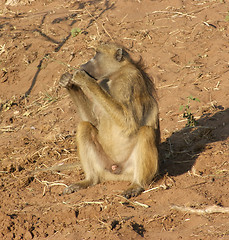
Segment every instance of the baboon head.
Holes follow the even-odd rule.
[[[103,45],[102,45],[97,48],[95,56],[90,60],[86,63],[81,66],[81,70],[83,70],[87,73],[92,77],[96,79],[96,80],[104,78],[109,78],[109,76],[119,70],[125,63],[125,61],[128,56],[127,52],[121,47],[115,44],[105,44]]]

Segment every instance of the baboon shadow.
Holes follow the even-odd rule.
[[[217,109],[220,110],[213,115],[207,113],[202,115],[200,119],[197,122],[197,126],[193,128],[189,127],[185,127],[180,130],[175,132],[160,145],[160,152],[161,160],[160,175],[162,176],[166,174],[170,176],[175,176],[180,175],[190,170],[195,163],[199,155],[204,152],[208,144],[220,141],[226,140],[229,135],[229,108],[225,109],[224,110],[222,106],[218,106]],[[212,149],[212,145],[208,147]]]

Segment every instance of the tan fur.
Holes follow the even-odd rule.
[[[133,185],[122,194],[127,198],[138,195],[152,180],[158,171],[158,146],[160,139],[160,134],[158,116],[158,106],[154,94],[155,90],[151,81],[144,71],[131,59],[126,51],[121,47],[115,44],[107,44],[100,46],[97,50],[98,54],[90,61],[82,66],[80,70],[76,71],[73,76],[67,73],[62,76],[60,83],[62,86],[67,88],[74,102],[77,106],[82,122],[80,122],[77,128],[77,140],[78,152],[85,175],[85,180],[74,184],[65,189],[64,193],[70,193],[82,188],[107,180],[130,181]]]

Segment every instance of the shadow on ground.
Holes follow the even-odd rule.
[[[167,174],[171,176],[175,176],[180,175],[190,170],[195,163],[199,155],[207,148],[211,148],[214,147],[210,144],[218,141],[222,141],[227,139],[229,135],[229,125],[227,124],[229,121],[229,109],[224,109],[220,106],[216,107],[219,111],[213,115],[207,114],[203,114],[201,118],[197,122],[197,126],[193,128],[185,127],[179,131],[175,132],[161,144],[160,148],[161,156],[161,174],[163,175]]]

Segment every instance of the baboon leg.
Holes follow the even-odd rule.
[[[100,175],[104,175],[103,172],[106,171],[110,171],[111,173],[118,174],[121,172],[121,167],[113,162],[104,151],[101,145],[97,139],[98,130],[91,123],[87,122],[80,122],[77,129],[77,141],[78,153],[85,175],[85,180],[75,183],[64,189],[64,193],[71,193],[83,188],[87,188],[89,186],[94,185],[100,182]]]
[[[127,199],[128,198],[139,195],[144,189],[142,189],[152,181],[154,176],[157,174],[159,165],[158,164],[158,152],[156,144],[156,136],[155,132],[153,128],[149,126],[144,126],[140,128],[138,135],[137,143],[133,151],[132,156],[134,167],[133,180],[132,184],[128,189],[123,192],[123,197],[124,195]]]

